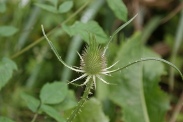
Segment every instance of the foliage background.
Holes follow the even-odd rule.
[[[183,72],[183,46],[182,42],[183,38],[183,4],[181,0],[154,0],[150,1],[146,0],[91,0],[89,1],[83,0],[6,0],[0,0],[0,55],[1,59],[0,66],[0,121],[5,122],[9,122],[13,121],[20,122],[24,122],[31,121],[36,112],[38,114],[37,121],[41,122],[64,121],[75,106],[83,93],[84,88],[65,84],[70,80],[74,79],[80,75],[71,71],[66,68],[59,62],[42,36],[41,28],[41,24],[43,24],[49,37],[53,42],[60,54],[67,64],[72,65],[79,66],[79,58],[76,52],[82,52],[88,38],[86,30],[88,30],[96,35],[98,43],[104,46],[108,40],[109,36],[121,25],[138,13],[137,18],[117,35],[110,45],[107,53],[108,65],[116,61],[120,60],[120,62],[115,68],[123,66],[142,57],[161,57],[173,63]],[[183,114],[181,110],[181,105],[183,97],[181,94],[183,86],[180,75],[168,66],[161,63],[151,61],[143,64],[143,68],[138,64],[115,74],[111,77],[105,77],[106,80],[117,85],[106,85],[100,82],[97,83],[97,88],[90,97],[91,99],[86,103],[81,112],[74,121],[77,122],[135,122],[173,122],[174,114],[176,117],[176,122],[183,122]],[[38,112],[37,109],[39,104],[39,98],[44,104]],[[71,16],[82,7],[85,7],[73,17]],[[180,112],[176,113],[179,108]]]

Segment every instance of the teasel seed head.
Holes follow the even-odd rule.
[[[95,36],[90,34],[89,39],[89,45],[86,47],[81,56],[80,67],[83,71],[84,70],[87,75],[95,75],[100,74],[103,70],[104,72],[107,65],[106,62],[106,58],[104,54],[104,50],[101,47],[96,41]]]

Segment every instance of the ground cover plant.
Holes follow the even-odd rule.
[[[179,122],[183,121],[182,107],[183,97],[182,88],[183,77],[182,73],[183,65],[182,46],[183,34],[183,14],[182,10],[183,4],[181,1],[155,1],[150,3],[145,0],[138,1],[106,0],[47,0],[31,1],[20,0],[14,1],[10,0],[6,1],[0,1],[0,38],[1,42],[0,81],[0,122],[72,122],[157,122]]]

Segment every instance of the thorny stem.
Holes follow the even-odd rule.
[[[81,109],[88,98],[88,96],[90,93],[90,91],[93,87],[93,80],[91,77],[90,80],[87,84],[83,95],[77,106],[71,114],[67,120],[67,122],[72,122],[72,121],[77,115],[81,110]]]

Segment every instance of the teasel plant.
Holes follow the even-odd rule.
[[[92,33],[88,32],[89,36],[89,42],[87,46],[86,46],[81,54],[77,53],[80,59],[80,66],[78,67],[74,67],[67,65],[57,51],[53,44],[48,38],[44,30],[43,24],[42,26],[41,24],[42,31],[44,36],[51,48],[54,53],[60,62],[69,69],[82,74],[82,75],[75,79],[69,82],[68,83],[68,84],[72,84],[77,81],[82,79],[85,78],[85,82],[77,86],[86,86],[83,94],[75,109],[72,111],[71,115],[67,118],[67,122],[72,122],[77,115],[81,110],[84,104],[89,98],[88,97],[90,93],[91,95],[91,90],[93,89],[95,90],[97,86],[96,85],[96,81],[100,81],[106,84],[112,85],[113,84],[106,81],[101,77],[104,75],[111,76],[113,72],[114,73],[120,71],[132,65],[142,62],[146,61],[150,61],[150,60],[162,62],[169,65],[179,72],[180,75],[183,81],[183,75],[179,69],[173,64],[172,63],[160,58],[150,57],[140,58],[140,59],[130,63],[123,67],[120,67],[116,69],[112,70],[111,69],[118,63],[120,63],[120,61],[115,62],[115,63],[110,66],[107,67],[107,61],[106,54],[108,47],[110,43],[113,39],[116,34],[134,20],[137,15],[137,14],[127,22],[119,27],[110,37],[110,39],[105,47],[103,48],[98,44],[95,37]]]

